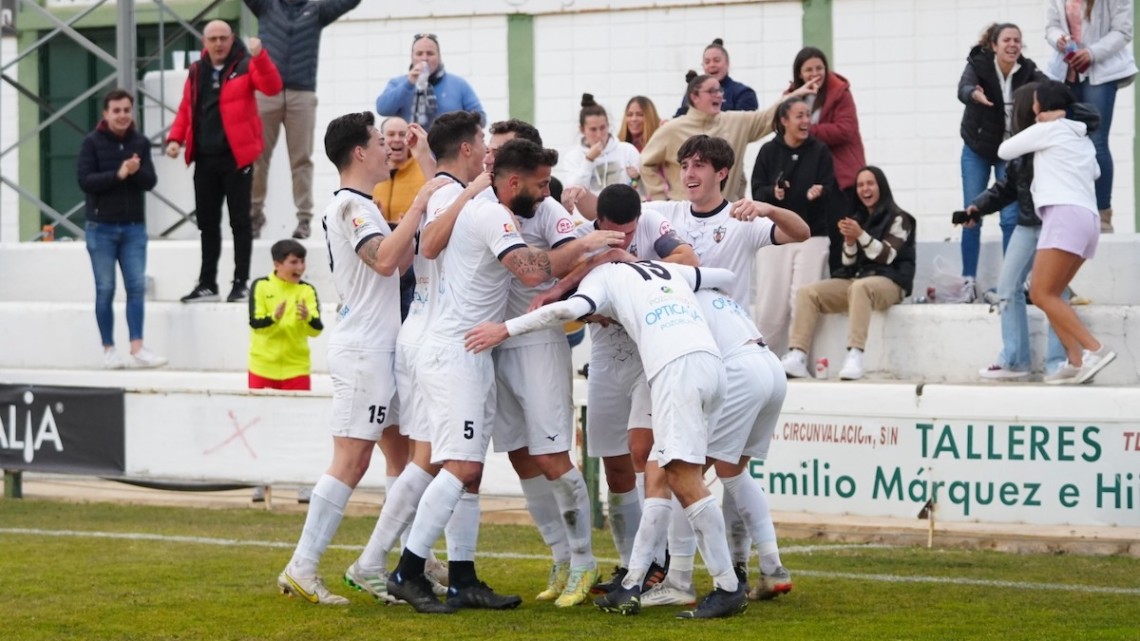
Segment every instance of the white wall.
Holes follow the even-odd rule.
[[[1021,28],[1025,45],[1024,55],[1043,67],[1049,60],[1050,48],[1044,39],[1044,3],[1040,0],[839,0],[833,4],[834,68],[850,80],[857,105],[868,162],[880,165],[886,172],[899,205],[917,216],[920,240],[959,239],[961,233],[949,224],[950,213],[963,205],[960,166],[962,142],[958,132],[964,106],[956,99],[957,83],[964,68],[966,56],[985,26],[993,22],[1012,22]],[[1134,133],[1134,101],[1131,87],[1118,93],[1110,143],[1115,160],[1114,205],[1117,232],[1134,231],[1134,210],[1132,140]],[[1000,238],[1000,230],[994,219],[983,228],[983,237]]]

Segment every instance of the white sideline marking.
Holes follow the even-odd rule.
[[[1089,593],[1132,595],[1140,596],[1140,588],[1127,588],[1065,584],[1023,582],[932,576],[911,576],[838,572],[797,569],[794,574],[801,576],[895,583],[926,583],[992,587],[1044,591],[1069,591]],[[229,547],[256,547],[280,549],[292,549],[296,544],[292,542],[247,540],[160,534],[38,529],[32,528],[0,528],[0,534],[36,536],[115,539],[210,545]],[[901,546],[878,544],[838,544],[825,545],[790,546],[781,549],[782,553],[788,554],[825,552],[835,550],[870,549],[889,549]],[[547,560],[550,556],[542,555],[502,552],[478,552],[477,556],[487,558],[529,560]],[[360,551],[364,546],[354,545],[332,544],[329,549]],[[598,558],[599,563],[616,563],[616,559]]]

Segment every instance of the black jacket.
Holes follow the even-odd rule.
[[[896,283],[904,290],[904,294],[909,296],[912,290],[916,266],[916,223],[914,217],[899,208],[893,201],[889,193],[881,196],[879,203],[862,226],[865,232],[874,238],[884,242],[896,218],[903,217],[902,226],[909,231],[907,240],[897,251],[895,259],[889,263],[876,262],[867,257],[860,248],[855,264],[842,266],[832,272],[832,278],[853,279],[875,276],[884,276]]]
[[[321,30],[360,4],[360,0],[244,0],[245,4],[258,19],[259,36],[271,59],[279,71],[285,89],[308,91],[315,91]]]
[[[958,85],[958,99],[965,104],[960,133],[966,146],[983,158],[991,162],[998,162],[997,150],[1005,136],[1005,121],[1004,100],[994,61],[995,54],[990,50],[975,45],[967,59],[967,63]],[[1045,80],[1046,76],[1038,69],[1033,61],[1022,56],[1017,60],[1020,67],[1012,76],[1012,90],[1016,89],[1027,83]],[[986,97],[993,105],[988,107],[974,102],[971,96],[976,86],[981,86]]]
[[[810,135],[805,142],[794,149],[788,146],[781,135],[777,134],[774,139],[764,144],[758,153],[751,178],[752,200],[765,202],[794,211],[803,218],[811,230],[811,236],[826,236],[833,221],[829,214],[836,209],[834,204],[839,193],[834,174],[832,155],[827,145]],[[777,178],[790,184],[784,190],[784,200],[777,200],[773,192]],[[816,184],[823,185],[823,193],[814,200],[807,200],[807,189]]]
[[[86,195],[85,214],[88,222],[140,223],[145,221],[144,192],[153,189],[157,182],[149,141],[132,126],[121,139],[112,132],[105,121],[101,121],[94,131],[87,135],[83,140],[77,160],[76,170],[79,186]],[[140,169],[123,180],[118,179],[117,173],[123,162],[136,153],[140,159]]]
[[[1016,201],[1018,205],[1017,225],[1029,227],[1039,227],[1042,223],[1036,212],[1031,193],[1033,178],[1033,154],[1028,154],[1014,159],[1007,163],[1005,178],[998,180],[970,203],[983,215],[993,213]],[[1069,117],[1085,124],[1089,134],[1099,128],[1100,116],[1096,109],[1091,104],[1077,103],[1072,106]]]

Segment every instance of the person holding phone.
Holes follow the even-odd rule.
[[[785,99],[778,107],[774,125],[778,136],[761,147],[754,166],[751,183],[753,199],[795,211],[807,224],[812,236],[803,242],[782,246],[758,256],[759,269],[765,278],[757,280],[755,318],[768,343],[778,354],[786,351],[792,310],[792,302],[799,287],[828,277],[829,271],[829,229],[837,219],[835,211],[849,211],[838,194],[831,152],[826,144],[811,135],[811,108],[805,97],[793,96]]]

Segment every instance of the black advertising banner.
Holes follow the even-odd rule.
[[[78,474],[121,475],[125,467],[125,413],[124,393],[123,389],[42,386],[38,385],[0,385],[0,469],[9,469]]]

